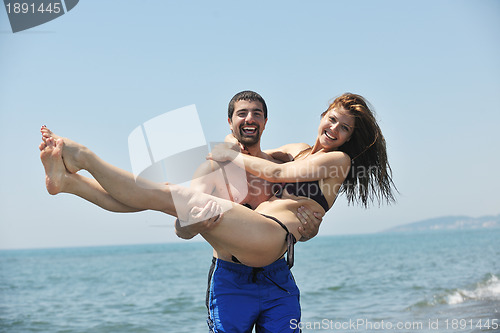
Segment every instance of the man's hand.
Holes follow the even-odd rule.
[[[318,212],[313,212],[307,208],[302,206],[298,210],[296,214],[302,225],[297,228],[302,237],[298,241],[306,241],[314,237],[318,234],[319,228],[322,221],[323,214]]]
[[[191,223],[185,226],[182,226],[183,223],[178,219],[176,219],[175,229],[178,237],[185,239],[190,239],[197,235],[197,234],[206,232],[211,230],[217,226],[221,220],[223,215],[222,208],[214,201],[209,201],[203,208],[199,207],[193,207],[190,213],[193,215],[190,218],[190,219],[201,222]]]

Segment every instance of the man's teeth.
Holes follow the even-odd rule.
[[[244,127],[242,128],[244,132],[249,133],[254,133],[256,130],[256,128],[252,127]]]

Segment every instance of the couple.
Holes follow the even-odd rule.
[[[273,196],[266,201],[266,195],[248,199],[250,208],[213,196],[218,191],[206,185],[202,192],[167,184],[152,184],[103,161],[87,148],[70,140],[58,137],[46,128],[42,128],[41,158],[47,174],[46,183],[49,194],[64,192],[75,194],[110,211],[129,212],[151,209],[167,213],[188,222],[188,227],[177,226],[177,234],[185,239],[191,237],[201,225],[202,235],[214,248],[219,258],[215,261],[209,293],[210,321],[215,332],[236,332],[240,317],[225,318],[225,311],[245,317],[249,311],[239,311],[234,310],[234,301],[248,304],[247,295],[235,295],[238,291],[231,291],[227,277],[219,276],[219,282],[215,281],[215,273],[219,268],[231,271],[251,270],[254,277],[269,281],[290,298],[278,305],[288,329],[281,323],[280,327],[265,325],[280,325],[279,320],[263,319],[262,328],[272,332],[290,331],[291,319],[299,320],[298,292],[284,260],[278,260],[287,249],[291,250],[296,239],[300,239],[301,219],[297,211],[303,207],[322,213],[330,208],[339,192],[344,192],[349,202],[367,205],[376,198],[380,201],[393,201],[392,183],[384,139],[372,112],[363,97],[352,94],[345,94],[337,98],[322,115],[315,144],[311,147],[304,144],[290,144],[271,155],[291,162],[278,164],[262,156],[252,156],[252,139],[259,138],[267,120],[267,112],[264,101],[247,92],[230,103],[228,118],[234,136],[247,152],[240,153],[225,145],[217,147],[209,156],[210,161],[200,168],[201,175],[213,174],[219,163],[229,161],[244,169],[251,175],[265,178],[266,182],[283,183]],[[76,174],[81,168],[89,171],[95,179]],[[181,198],[185,205],[175,205],[173,198]],[[190,222],[209,219],[208,226],[206,221],[195,225]],[[227,288],[218,292],[218,285]],[[247,266],[230,262],[237,261]],[[272,296],[277,300],[282,296]],[[275,319],[280,315],[272,314]],[[289,250],[288,259],[292,257]]]

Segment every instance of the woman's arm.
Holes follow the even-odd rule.
[[[278,161],[286,163],[294,160],[294,157],[302,151],[311,147],[304,143],[294,143],[292,144],[288,144],[275,149],[264,150],[264,153],[268,154],[274,159]]]
[[[224,140],[224,142],[236,144],[240,144],[239,143],[232,133],[231,133],[227,135],[226,136]]]
[[[212,150],[207,158],[219,161],[230,161],[254,175],[274,183],[276,182],[311,181],[328,178],[345,178],[350,170],[350,165],[351,161],[349,156],[342,152],[336,151],[324,153],[320,152],[309,156],[308,158],[294,161],[287,163],[279,164],[252,156],[239,153],[225,146],[221,145]]]

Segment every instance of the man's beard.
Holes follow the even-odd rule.
[[[238,134],[236,138],[242,145],[251,147],[255,145],[259,142],[260,138],[260,127],[258,126],[257,125],[255,134],[250,136],[244,133],[242,129],[245,125],[244,125],[239,128]]]

